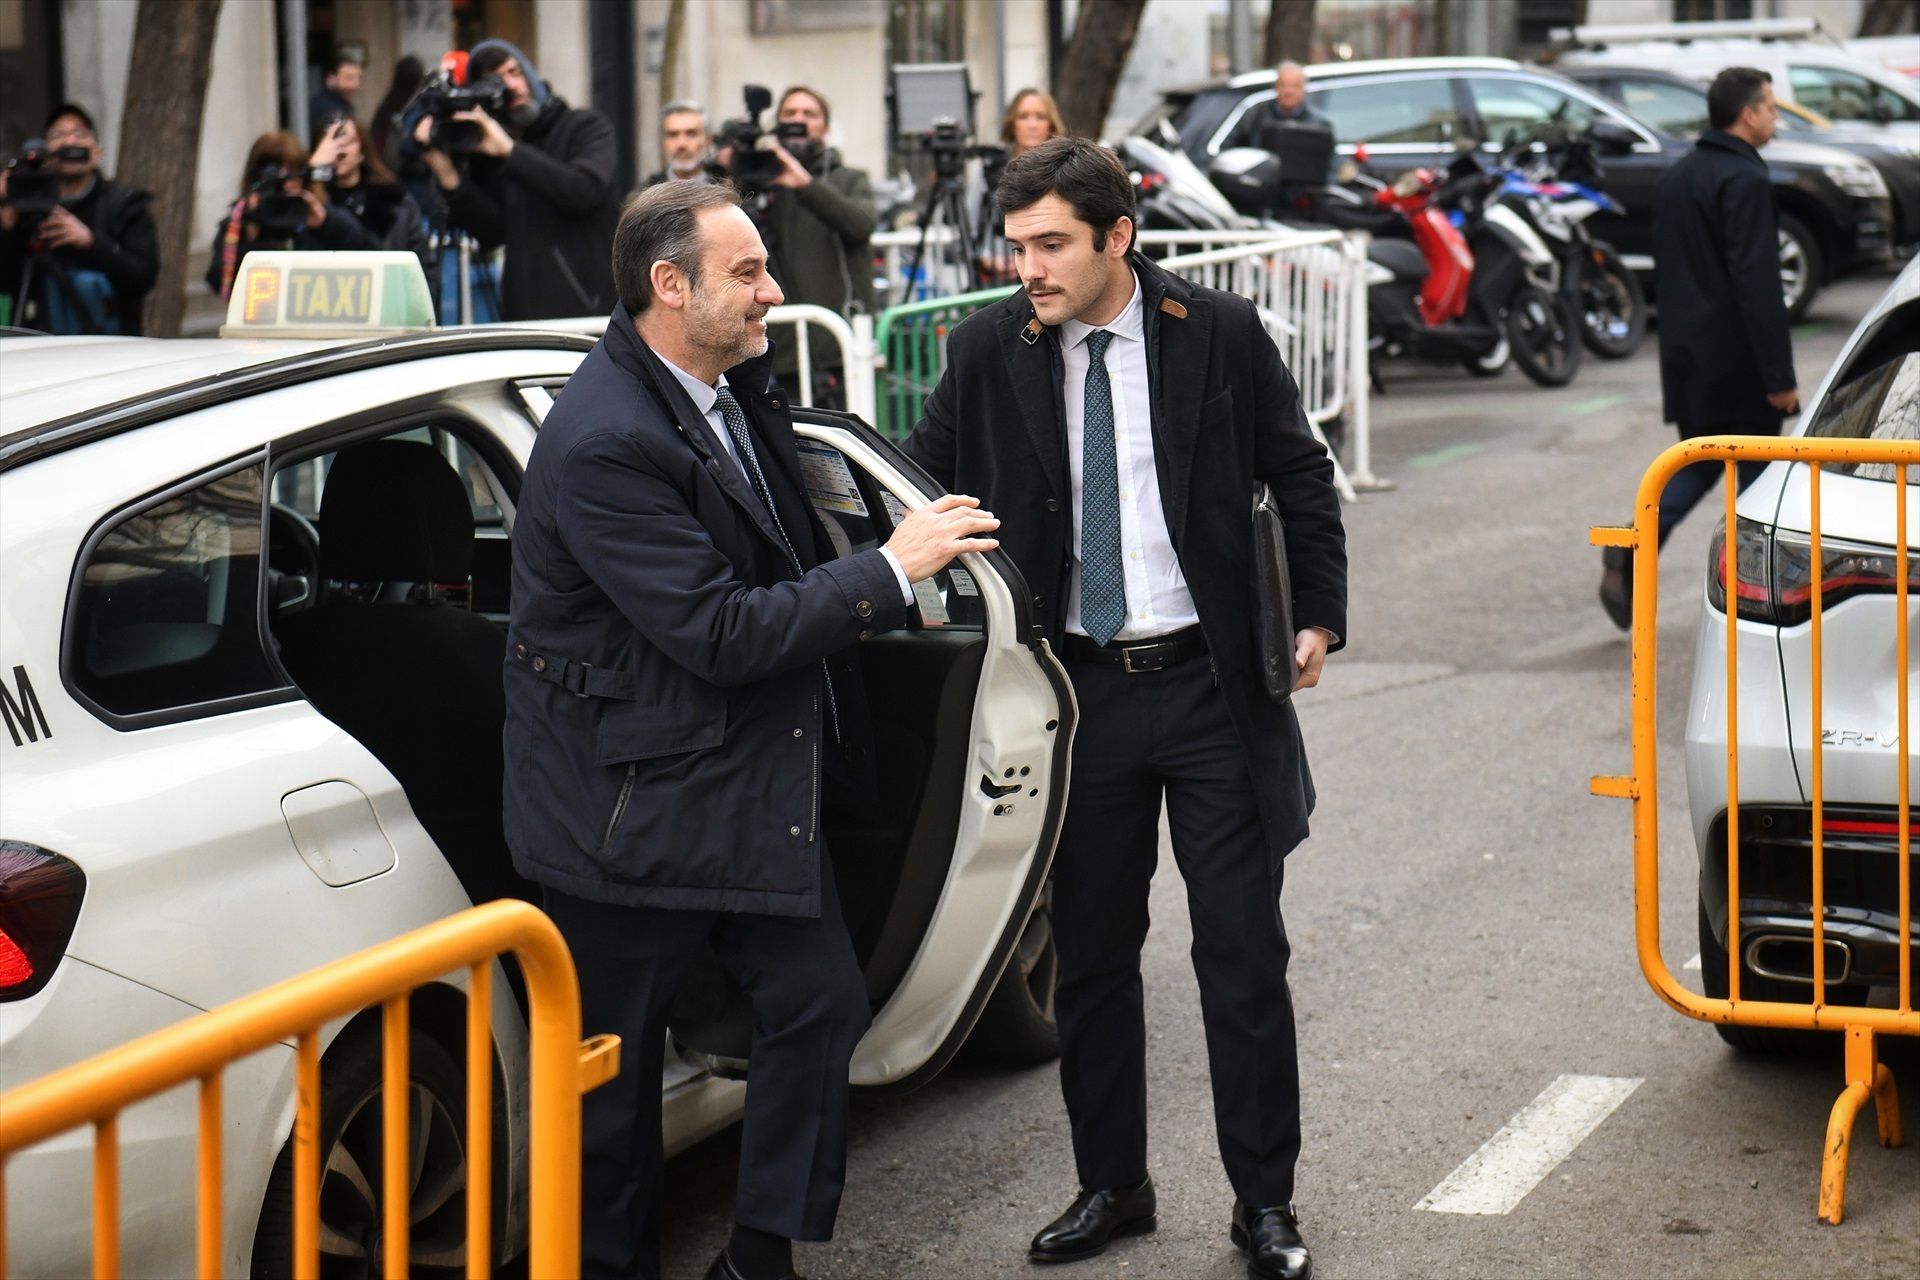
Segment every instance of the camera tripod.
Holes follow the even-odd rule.
[[[919,216],[920,235],[900,285],[900,302],[907,301],[915,280],[919,277],[924,263],[930,234],[937,222],[944,220],[954,228],[963,280],[969,278],[975,267],[975,243],[965,205],[962,162],[966,152],[957,150],[950,152],[937,148],[934,153],[935,171]]]

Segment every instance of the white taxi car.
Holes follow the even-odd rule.
[[[1725,997],[1728,987],[1726,645],[1737,642],[1740,941],[1743,997],[1789,1003],[1810,1003],[1813,983],[1812,890],[1812,493],[1807,465],[1775,461],[1736,503],[1736,583],[1730,593],[1724,580],[1724,526],[1710,552],[1686,733],[1688,795],[1700,863],[1699,932],[1703,983],[1708,996]],[[1826,1001],[1860,1004],[1898,985],[1899,718],[1896,675],[1897,494],[1891,465],[1822,466],[1820,514],[1824,686],[1820,737],[1824,798]],[[1920,267],[1912,261],[1858,326],[1803,413],[1795,434],[1824,438],[1920,440]],[[1910,471],[1906,493],[1908,538],[1909,724],[1920,726],[1920,555],[1912,542],[1920,525],[1920,476]],[[1763,1051],[1802,1047],[1810,1038],[1793,1032],[1715,1024],[1736,1047]]]
[[[515,498],[540,421],[593,341],[574,334],[507,328],[408,331],[426,289],[407,255],[250,255],[221,340],[0,337],[0,1030],[0,1087],[9,1087],[516,887],[499,829],[501,685]],[[1041,897],[1065,799],[1074,706],[1064,673],[1036,635],[1016,570],[999,553],[968,557],[920,591],[919,623],[861,646],[883,786],[878,809],[828,816],[829,844],[875,1016],[851,1066],[856,1085],[907,1088],[943,1068],[970,1033],[990,1057],[1027,1062],[1054,1056],[1051,937]],[[464,1273],[463,977],[456,975],[413,996],[412,1249],[415,1274]],[[286,1272],[294,1050],[288,1044],[226,1070],[224,1274]],[[327,1273],[358,1274],[379,1256],[379,1030],[377,1009],[324,1031],[322,1245]],[[164,1276],[191,1273],[196,1099],[184,1089],[131,1109],[120,1123],[123,1273]],[[854,417],[801,409],[794,413],[815,504],[837,545],[871,547],[933,487],[912,462]],[[714,963],[677,1009],[662,1088],[668,1148],[680,1150],[738,1117],[750,1011]],[[15,1156],[6,1171],[7,1261],[16,1275],[70,1275],[89,1270],[91,1132],[77,1131]],[[493,985],[500,1100],[495,1257],[511,1256],[524,1240],[526,1029],[510,977]],[[313,645],[332,600],[387,601],[402,624],[449,636],[435,671],[409,672],[345,639]],[[467,493],[470,517],[444,521],[406,493],[407,479],[355,465],[327,484],[341,451],[384,439],[426,443]],[[469,567],[457,580],[420,581],[423,542]]]

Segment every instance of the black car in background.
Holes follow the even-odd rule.
[[[1892,197],[1891,241],[1898,253],[1910,252],[1920,241],[1920,145],[1892,127],[1868,124],[1816,124],[1791,103],[1781,103],[1779,141],[1809,143],[1847,153],[1874,166]],[[1638,118],[1667,133],[1690,140],[1708,125],[1705,86],[1679,73],[1657,69],[1593,66],[1563,69],[1562,74],[1599,92]]]
[[[1590,224],[1595,237],[1611,242],[1651,289],[1651,207],[1655,183],[1693,144],[1628,113],[1593,88],[1544,69],[1495,58],[1418,58],[1316,65],[1307,69],[1310,106],[1332,121],[1341,154],[1350,155],[1364,142],[1370,166],[1390,176],[1415,167],[1444,168],[1460,147],[1476,145],[1497,152],[1512,136],[1542,136],[1610,121],[1632,139],[1624,153],[1604,155],[1607,191],[1627,210],[1623,216],[1598,214]],[[1783,290],[1793,317],[1802,316],[1818,289],[1830,280],[1888,259],[1892,203],[1876,168],[1846,153],[1782,138],[1765,150],[1780,209]],[[1204,171],[1246,110],[1272,100],[1272,73],[1264,71],[1163,92],[1163,101],[1135,126],[1135,132],[1184,150]]]

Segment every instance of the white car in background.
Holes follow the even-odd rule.
[[[1736,501],[1736,589],[1724,584],[1724,526],[1710,552],[1686,731],[1688,797],[1700,863],[1699,937],[1706,994],[1727,995],[1727,644],[1737,642],[1740,930],[1743,998],[1809,1004],[1812,996],[1811,483],[1807,465],[1774,461]],[[1896,700],[1896,488],[1891,465],[1822,465],[1820,483],[1824,674],[1821,738],[1824,800],[1826,1000],[1861,1004],[1898,982],[1898,708]],[[1859,325],[1800,418],[1795,434],[1811,437],[1920,441],[1920,261],[1911,262]],[[1909,725],[1920,725],[1920,470],[1910,468],[1907,491]],[[1773,1050],[1804,1046],[1806,1034],[1715,1024],[1723,1037],[1742,1049]]]
[[[498,825],[501,688],[515,496],[542,417],[594,342],[580,335],[509,328],[405,331],[408,255],[253,255],[243,264],[229,327],[253,310],[263,335],[223,340],[0,337],[0,927],[0,1086],[9,1088],[513,888]],[[1074,708],[1069,685],[1027,616],[1031,598],[1007,559],[970,555],[920,589],[917,624],[861,644],[880,786],[877,808],[825,815],[846,913],[875,1015],[851,1065],[855,1085],[906,1088],[941,1070],[968,1037],[988,1056],[1019,1063],[1056,1056],[1051,935],[1042,896],[1065,798]],[[464,973],[413,994],[413,1273],[465,1275]],[[284,1044],[226,1069],[223,1274],[286,1273],[294,1048]],[[329,1275],[377,1269],[380,1062],[377,1008],[323,1032],[321,1247]],[[195,1093],[180,1089],[130,1110],[120,1126],[122,1274],[169,1277],[193,1273]],[[812,499],[833,541],[850,551],[884,541],[904,507],[926,500],[931,482],[891,445],[851,416],[795,409]],[[681,1150],[739,1117],[752,1016],[713,962],[677,1007],[662,1086],[667,1148]],[[17,1276],[89,1273],[92,1131],[77,1130],[12,1157],[5,1182],[6,1261]],[[509,976],[493,983],[499,1098],[496,1259],[524,1244],[526,1026]],[[392,653],[335,630],[326,645],[297,644],[342,600],[390,605],[390,625],[435,628],[435,670],[395,671]],[[335,460],[371,442],[392,442],[465,497],[438,528],[410,475],[363,465],[332,472]],[[290,340],[304,324],[332,340]],[[421,568],[450,553],[460,569]]]

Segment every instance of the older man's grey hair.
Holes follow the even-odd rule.
[[[1296,61],[1289,59],[1279,63],[1275,70],[1275,78],[1278,79],[1280,75],[1289,71],[1299,73],[1304,78],[1304,67]]]
[[[670,116],[677,114],[692,113],[700,116],[704,128],[707,120],[706,108],[700,102],[690,99],[677,99],[667,103],[661,108],[660,117],[663,127],[666,119]]]
[[[706,209],[740,204],[738,192],[728,183],[669,182],[650,187],[633,197],[623,210],[615,232],[611,267],[619,299],[634,318],[645,312],[652,301],[651,268],[657,262],[665,261],[681,269],[691,287],[697,287],[704,242],[698,224],[698,215]]]

